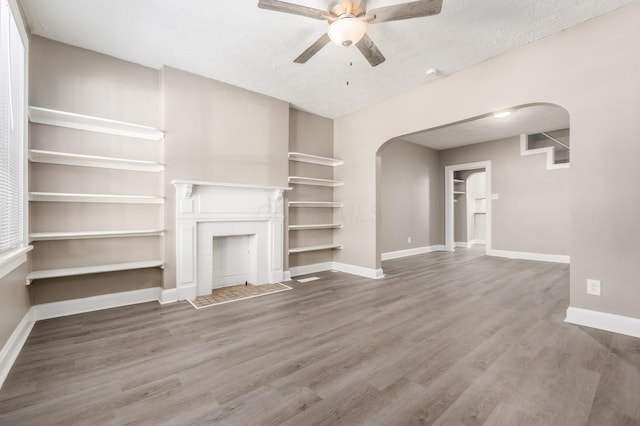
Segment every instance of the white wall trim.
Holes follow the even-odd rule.
[[[520,152],[521,156],[542,154],[546,155],[546,170],[561,169],[570,168],[570,163],[561,163],[555,164],[555,147],[547,147],[531,149],[527,149],[527,143],[528,135],[524,134],[520,134]]]
[[[640,319],[602,312],[572,307],[568,307],[565,322],[577,325],[589,327],[602,330],[630,336],[640,338]]]
[[[16,327],[6,343],[0,351],[0,388],[1,388],[9,372],[18,356],[28,337],[35,323],[34,309],[30,308],[20,322]]]
[[[60,317],[106,309],[154,301],[159,301],[161,294],[161,289],[157,287],[102,295],[36,305],[32,308],[35,313],[35,320],[39,320]]]
[[[289,272],[291,277],[296,277],[302,275],[312,274],[313,273],[326,271],[334,269],[334,262],[324,262],[320,263],[298,266],[289,268]]]
[[[384,278],[384,274],[382,269],[375,269],[337,262],[334,262],[334,269],[343,272],[363,277],[374,279],[379,279]]]
[[[434,245],[432,246],[428,246],[406,249],[383,253],[381,255],[381,259],[382,261],[405,257],[428,253],[439,251],[445,251],[445,245]]]
[[[0,255],[0,279],[7,275],[27,261],[27,253],[33,249],[33,246],[29,246],[21,247]]]
[[[471,247],[471,243],[469,242],[454,242],[454,247],[459,248],[467,248]]]
[[[372,279],[379,279],[384,277],[383,269],[374,269],[348,264],[337,262],[323,262],[325,263],[320,263],[295,267],[290,267],[289,271],[292,277],[331,270],[335,270],[346,273]]]
[[[177,302],[178,300],[178,293],[176,288],[171,288],[173,289],[161,289],[159,299],[158,297],[158,302],[162,305],[170,303]]]
[[[455,246],[454,237],[454,196],[453,192],[454,188],[453,180],[454,172],[457,171],[477,169],[485,169],[486,183],[485,187],[486,209],[486,254],[490,253],[492,243],[491,239],[492,235],[492,177],[491,160],[445,166],[445,248],[449,251],[453,251]]]
[[[497,257],[501,257],[513,259],[517,259],[539,261],[552,262],[559,263],[563,263],[570,264],[570,256],[566,255],[559,255],[539,253],[523,252],[516,251],[496,250],[491,250],[488,255]]]
[[[283,272],[283,281],[286,282],[291,281],[292,279],[292,275],[290,271],[288,270]]]

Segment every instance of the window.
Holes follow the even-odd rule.
[[[25,46],[7,0],[0,0],[0,260],[13,260],[11,254],[24,253],[25,239],[24,223],[25,187],[24,173],[26,136],[25,127]]]

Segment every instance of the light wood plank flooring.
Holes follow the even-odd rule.
[[[197,311],[184,302],[162,306],[150,303],[38,322],[0,393],[0,425],[124,425],[128,424],[169,425],[403,425],[424,424],[457,425],[640,425],[640,340],[563,323],[569,292],[567,265],[486,257],[469,249],[453,253],[434,253],[384,262],[385,279],[371,280],[340,273],[322,272],[320,280],[304,284],[293,282],[294,290]]]

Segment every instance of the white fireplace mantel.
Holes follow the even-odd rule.
[[[199,295],[210,293],[212,288],[212,263],[214,254],[211,250],[213,238],[248,235],[252,237],[250,277],[253,284],[264,284],[282,281],[283,277],[284,238],[283,213],[283,191],[292,189],[288,187],[264,186],[188,180],[171,180],[176,189],[176,283],[179,300],[192,299]]]

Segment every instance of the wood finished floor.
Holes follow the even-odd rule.
[[[197,311],[184,302],[162,306],[150,303],[38,322],[0,392],[0,425],[123,425],[128,424],[211,425],[402,425],[425,424],[454,425],[640,425],[640,340],[562,323],[568,303],[568,265],[492,258],[467,250],[454,253],[435,253],[383,262],[386,279],[371,280],[340,273],[315,274],[323,279],[305,284],[293,282],[294,290]]]

